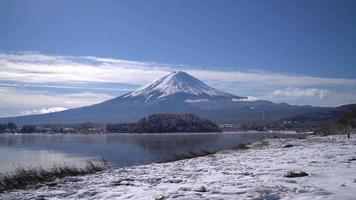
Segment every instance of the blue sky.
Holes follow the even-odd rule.
[[[244,1],[178,0],[166,1],[162,0],[138,1],[133,0],[121,1],[34,1],[0,0],[0,116],[9,116],[70,108],[99,102],[119,95],[162,76],[172,70],[186,70],[211,85],[238,95],[302,105],[306,104],[326,106],[336,106],[342,104],[356,102],[356,1],[307,0],[303,1]]]

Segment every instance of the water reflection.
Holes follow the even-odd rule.
[[[23,166],[38,165],[45,167],[51,166],[55,163],[75,163],[83,160],[103,157],[116,166],[124,166],[149,163],[172,154],[183,153],[190,151],[211,150],[231,148],[241,143],[252,142],[265,137],[289,137],[292,135],[285,135],[277,133],[246,133],[220,134],[222,133],[212,134],[120,134],[88,135],[72,135],[68,134],[54,135],[44,134],[0,135],[0,172],[7,171],[13,168],[13,164],[19,164]]]

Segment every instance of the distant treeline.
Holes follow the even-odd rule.
[[[134,123],[119,123],[117,124],[107,124],[106,126],[106,130],[107,132],[116,133],[128,133],[131,129],[132,126],[134,126]]]
[[[106,125],[89,123],[61,125],[51,124],[53,125],[24,125],[18,128],[15,123],[2,124],[0,127],[4,127],[0,131],[10,133],[16,132],[23,133],[103,133],[107,132],[112,133],[161,133],[184,132],[221,132],[221,130],[217,124],[210,120],[202,118],[193,114],[154,114],[140,120],[136,123],[129,123],[107,124]]]
[[[276,130],[292,130],[301,132],[308,131],[312,131],[316,133],[327,134],[346,132],[356,128],[356,104],[351,104],[346,106],[342,106],[338,108],[323,112],[308,113],[289,118],[278,120],[268,120],[248,122],[225,124],[218,125],[210,120],[202,118],[193,114],[154,114],[140,120],[136,123],[99,124],[90,123],[72,124],[29,125],[18,126],[14,123],[0,124],[0,133],[137,133],[188,132],[218,132],[222,130],[227,131],[244,131],[255,130],[259,131]]]
[[[58,124],[36,125],[29,125],[31,124],[23,125],[17,125],[14,123],[9,123],[5,124],[0,124],[0,133],[101,133],[105,131],[105,125],[95,124],[91,123],[71,124]]]
[[[237,130],[242,131],[255,130],[259,131],[274,130],[292,130],[302,132],[307,131],[311,131],[316,133],[327,134],[332,134],[337,133],[348,132],[352,129],[356,129],[356,104],[349,104],[351,105],[342,106],[336,109],[332,109],[328,111],[319,112],[307,113],[284,119],[278,120],[267,120],[259,121],[247,122],[236,124],[224,124],[223,130]]]
[[[0,132],[10,132],[8,133],[16,131],[17,127],[15,123],[10,122],[5,124],[0,124]]]

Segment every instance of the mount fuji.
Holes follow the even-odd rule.
[[[98,104],[52,113],[4,118],[0,119],[0,123],[9,122],[14,122],[18,124],[62,124],[91,122],[96,123],[109,123],[134,122],[141,118],[154,113],[193,113],[220,122],[236,122],[266,120],[274,120],[314,111],[324,110],[327,108],[306,106],[296,106],[280,103],[279,104],[268,101],[261,100],[251,101],[248,98],[235,95],[216,89],[204,83],[198,79],[182,71],[175,71],[161,78],[146,86],[142,87],[118,97]]]
[[[143,103],[148,103],[171,100],[176,101],[184,101],[188,103],[199,102],[215,101],[230,100],[228,101],[234,100],[247,99],[243,97],[236,96],[220,90],[218,90],[207,85],[198,79],[182,71],[175,71],[161,78],[146,86],[144,86],[123,96],[118,99],[125,101],[131,101]]]

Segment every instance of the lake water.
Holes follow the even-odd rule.
[[[40,166],[44,168],[52,167],[54,164],[83,165],[86,160],[97,160],[101,158],[105,158],[115,167],[126,166],[150,163],[169,156],[173,154],[184,153],[190,151],[226,149],[232,148],[242,143],[254,142],[263,138],[284,137],[296,137],[296,134],[285,134],[276,132],[270,133],[257,132],[253,133],[205,133],[193,134],[189,133],[165,134],[30,134],[8,135],[0,135],[0,173],[11,172],[17,166],[21,166],[26,167],[30,166],[35,167]]]

